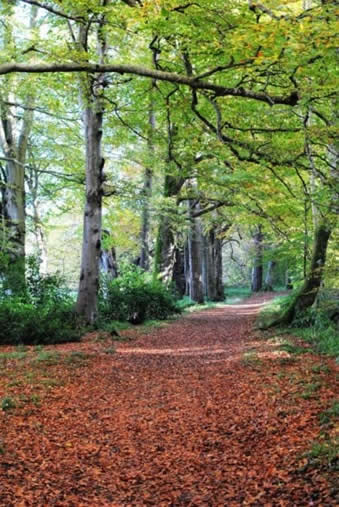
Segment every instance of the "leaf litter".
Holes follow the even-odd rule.
[[[0,361],[0,399],[13,400],[12,408],[0,411],[0,505],[9,506],[150,506],[325,505],[335,505],[338,499],[332,462],[315,466],[308,452],[312,443],[334,435],[334,428],[326,428],[325,437],[318,416],[330,407],[337,391],[334,361],[321,359],[324,368],[314,369],[320,358],[309,353],[292,357],[273,340],[265,339],[253,329],[255,315],[269,296],[261,294],[242,303],[190,314],[162,328],[135,332],[135,339],[115,344],[113,354],[111,344],[90,334],[80,343],[46,347],[46,360],[36,361],[34,348],[28,347],[25,355],[15,359],[14,348],[3,346],[0,352],[9,357]]]

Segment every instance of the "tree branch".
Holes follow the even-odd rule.
[[[188,86],[195,90],[206,90],[213,91],[216,96],[233,96],[261,101],[270,105],[279,104],[294,106],[298,103],[299,98],[296,90],[285,96],[269,95],[265,93],[247,90],[242,87],[229,88],[206,81],[201,81],[198,77],[183,75],[172,72],[167,72],[136,65],[122,64],[98,64],[85,62],[81,63],[58,63],[46,64],[42,63],[36,64],[11,62],[0,65],[0,75],[3,75],[16,72],[21,73],[46,73],[69,72],[110,73],[130,74]]]
[[[39,2],[35,0],[19,0],[22,2],[27,4],[36,6],[40,8],[48,11],[60,17],[64,18],[68,20],[72,20],[76,21],[83,22],[85,21],[83,17],[77,16],[72,16],[65,13],[56,9],[55,9],[49,5]]]

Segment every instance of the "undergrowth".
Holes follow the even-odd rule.
[[[40,275],[39,266],[35,258],[29,258],[27,263],[25,287],[20,284],[15,288],[15,284],[8,290],[4,285],[0,294],[0,344],[9,344],[13,345],[24,344],[52,344],[80,340],[83,331],[79,326],[73,308],[74,302],[69,292],[65,287],[64,280],[57,275]]]
[[[126,321],[135,324],[139,324],[147,320],[163,320],[176,313],[180,313],[181,309],[177,306],[175,295],[171,289],[157,280],[152,279],[150,274],[133,265],[126,265],[122,267],[120,277],[109,281],[106,277],[102,280],[99,298],[99,311],[100,315],[99,319],[100,325],[114,321]]]
[[[279,330],[281,334],[287,333],[299,337],[311,345],[315,352],[332,356],[339,357],[339,350],[338,329],[335,323],[331,319],[329,313],[324,309],[312,307],[301,314],[298,314],[290,325]],[[269,327],[269,323],[274,321],[280,313],[282,313],[292,303],[295,293],[285,296],[276,298],[260,312],[257,321],[257,327],[262,328]],[[303,353],[302,347],[299,347],[299,353]]]

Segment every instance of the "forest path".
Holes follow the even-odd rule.
[[[37,380],[52,378],[51,387],[39,390],[41,402],[24,404],[12,413],[5,413],[0,428],[5,452],[0,458],[0,505],[108,506],[153,506],[335,505],[334,492],[325,473],[306,467],[307,459],[301,457],[319,435],[318,414],[328,406],[335,390],[329,370],[323,369],[317,373],[318,388],[315,396],[300,397],[307,383],[314,382],[314,361],[320,359],[308,353],[292,358],[279,349],[275,340],[262,341],[253,329],[254,318],[263,303],[273,297],[267,294],[251,298],[239,304],[193,313],[161,328],[154,328],[145,334],[135,330],[136,340],[117,344],[115,355],[107,344],[96,341],[53,347],[63,353],[72,351],[78,363],[55,362],[36,372]],[[32,397],[32,385],[22,388],[27,398]],[[85,361],[80,361],[83,352],[90,354]]]

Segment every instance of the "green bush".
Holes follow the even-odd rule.
[[[31,302],[27,302],[16,296],[17,297],[8,297],[0,302],[0,344],[10,344],[14,345],[23,344],[50,344],[71,341],[78,341],[81,336],[81,331],[77,324],[76,318],[69,303],[65,302],[54,305],[42,303],[38,305]]]
[[[73,310],[74,303],[64,286],[63,280],[59,277],[54,275],[40,276],[37,267],[37,263],[30,258],[27,264],[26,286],[14,293],[10,291],[2,291],[0,298],[0,344],[50,344],[71,341],[78,341],[82,333]]]
[[[117,279],[111,280],[104,279],[101,284],[99,303],[99,311],[101,320],[108,321],[116,320],[121,321],[126,321],[137,324],[149,319],[165,319],[171,315],[180,312],[176,304],[176,300],[171,290],[159,281],[150,279],[147,273],[135,266],[127,265],[122,268],[121,275]]]

